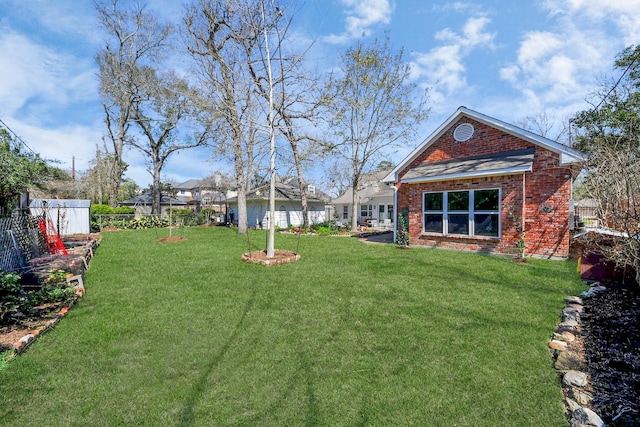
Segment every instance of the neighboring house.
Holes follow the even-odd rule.
[[[212,177],[201,179],[191,179],[175,186],[176,196],[177,199],[186,203],[185,207],[198,213],[202,209],[212,209],[219,213],[226,214],[227,208],[227,199],[237,195],[237,192],[229,189],[235,187],[234,183],[228,181],[230,179],[224,178],[218,171]]]
[[[181,201],[186,203],[185,208],[187,208],[197,212],[200,208],[201,203],[200,192],[200,186],[201,180],[197,179],[190,179],[186,181],[177,185],[173,188],[175,192],[175,198]]]
[[[40,216],[45,213],[56,229],[59,235],[86,234],[90,233],[90,200],[66,199],[34,199],[29,205],[31,214],[35,216]]]
[[[132,207],[136,210],[135,215],[150,215],[152,210],[153,198],[152,193],[144,193],[122,202],[119,205]],[[186,202],[177,199],[163,194],[161,194],[160,204],[161,210],[160,216],[168,216],[168,209],[185,209],[186,206]]]
[[[382,179],[390,172],[388,170],[363,174],[357,195],[358,199],[357,210],[357,221],[361,226],[365,224],[392,227],[394,215],[393,209],[394,205],[394,188],[386,183],[382,183]],[[353,188],[349,187],[343,194],[336,198],[333,202],[335,206],[335,215],[338,222],[346,226],[350,226],[352,217],[352,207]]]
[[[285,228],[291,226],[299,226],[303,224],[301,194],[295,178],[281,179],[277,178],[275,193],[275,215],[274,219],[276,227]],[[247,193],[246,198],[248,227],[269,228],[269,191],[270,187],[268,184],[252,190]],[[307,186],[309,224],[325,222],[329,216],[328,212],[331,198],[312,185]],[[238,205],[237,196],[228,199],[230,221],[237,225]]]
[[[514,254],[524,235],[524,255],[531,256],[567,258],[569,253],[572,183],[581,169],[580,164],[586,158],[584,154],[551,140],[464,107],[460,108],[383,179],[397,187],[396,212],[408,219],[408,227],[411,244],[491,253]]]

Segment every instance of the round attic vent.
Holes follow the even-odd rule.
[[[453,135],[455,140],[459,142],[463,142],[468,140],[472,137],[474,132],[474,127],[468,123],[464,123],[457,126],[454,131]]]

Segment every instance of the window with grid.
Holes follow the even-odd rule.
[[[484,189],[482,190],[460,191],[426,192],[423,196],[423,221],[424,232],[451,235],[499,237],[500,233],[500,189]]]

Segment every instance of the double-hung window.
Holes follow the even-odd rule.
[[[449,235],[500,237],[500,189],[494,189],[482,190],[430,192],[424,193],[423,205],[424,225],[424,231],[430,233],[437,233]]]

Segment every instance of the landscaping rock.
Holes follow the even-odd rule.
[[[549,348],[553,350],[564,351],[568,350],[567,349],[567,343],[563,341],[556,340],[552,340],[549,344]]]
[[[580,313],[577,309],[569,307],[567,307],[563,309],[562,314],[562,318],[563,322],[574,321],[577,323],[580,319]]]
[[[596,413],[589,409],[581,407],[575,410],[572,417],[571,422],[572,427],[582,426],[597,427],[604,427],[604,423],[600,417]]]
[[[561,335],[567,343],[571,343],[575,341],[576,337],[577,336],[568,331],[565,331],[561,333]]]
[[[564,374],[563,381],[564,383],[571,386],[571,385],[581,387],[585,387],[588,383],[588,378],[586,373],[578,371],[570,370],[572,371],[568,371]]]
[[[578,403],[583,406],[590,406],[593,400],[593,396],[589,393],[579,389],[575,388],[572,387],[571,390],[570,394],[573,399],[574,400]]]
[[[606,292],[607,288],[603,286],[599,285],[594,285],[588,290],[581,293],[582,298],[591,298],[595,296],[596,295]]]
[[[578,325],[579,324],[577,320],[573,319],[567,319],[569,320],[565,320],[559,324],[559,327],[570,328],[576,328]]]
[[[569,410],[569,413],[573,414],[575,410],[579,409],[581,407],[577,402],[572,399],[568,398],[566,398],[566,402]]]
[[[571,303],[573,304],[567,304],[567,307],[575,309],[580,313],[582,313],[584,310],[584,306],[579,304],[575,304]]]
[[[562,371],[566,371],[575,370],[580,371],[585,368],[584,364],[580,358],[575,352],[571,351],[564,351],[559,354],[555,364],[556,369]]]
[[[568,305],[573,304],[583,305],[583,300],[580,298],[576,296],[570,296],[565,299],[565,303]]]

